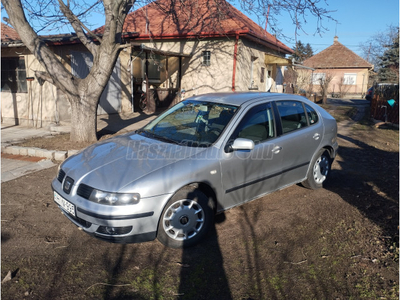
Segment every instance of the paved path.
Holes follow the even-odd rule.
[[[57,165],[50,160],[48,160],[41,158],[25,156],[16,155],[2,154],[1,159],[1,183],[6,182],[20,177],[28,174],[48,168]]]
[[[1,182],[6,182],[31,173],[58,165],[47,159],[34,157],[6,154],[2,153],[1,160]],[[148,115],[135,112],[122,115],[116,114],[108,116],[104,115],[98,116],[98,131],[104,133],[129,132],[141,128],[159,114]],[[38,137],[49,136],[58,132],[70,132],[70,126],[56,126],[44,128],[35,128],[18,125],[1,124],[1,143],[2,147],[8,146],[29,138]]]
[[[329,105],[340,106],[349,106],[356,107],[357,111],[351,120],[341,121],[338,125],[338,132],[342,135],[348,135],[353,125],[358,122],[364,117],[366,108],[369,107],[370,103],[368,100],[358,99],[328,99],[328,103]]]
[[[371,103],[367,100],[363,99],[346,99],[332,98],[328,98],[328,104],[332,105],[347,106],[369,106],[370,104]]]

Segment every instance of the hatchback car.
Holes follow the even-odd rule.
[[[196,96],[180,102],[139,130],[109,139],[91,146],[64,161],[52,183],[55,201],[68,219],[89,234],[107,241],[124,243],[149,241],[157,238],[165,245],[176,248],[194,245],[202,239],[212,225],[215,214],[250,201],[277,190],[298,183],[312,189],[320,188],[328,176],[331,164],[338,150],[336,121],[322,108],[301,96],[269,93],[225,93]]]

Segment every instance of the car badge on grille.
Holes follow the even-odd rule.
[[[73,187],[74,180],[72,178],[68,177],[67,177],[64,182],[63,189],[65,193],[69,194],[71,191],[72,185]]]

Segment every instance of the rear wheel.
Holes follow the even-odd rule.
[[[198,190],[190,189],[182,189],[175,194],[167,203],[163,211],[159,221],[157,237],[160,242],[167,246],[174,248],[179,248],[192,246],[196,244],[205,236],[213,222],[214,216],[214,205],[212,199],[209,199],[205,194]]]
[[[331,166],[331,159],[329,154],[327,150],[321,149],[311,163],[311,167],[308,173],[306,180],[302,182],[302,185],[308,188],[317,189],[321,188],[323,184],[327,178],[329,174]]]

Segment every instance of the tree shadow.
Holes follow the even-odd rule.
[[[132,125],[145,120],[149,119],[149,121],[155,116],[161,112],[157,111],[153,114],[148,114],[142,113],[131,118],[123,119],[119,113],[113,114],[105,115],[99,118],[102,121],[106,123],[106,126],[99,130],[97,134],[98,139],[106,135],[110,134],[114,134]]]
[[[222,213],[216,216],[209,233],[205,239],[198,246],[183,249],[182,258],[182,268],[180,274],[179,296],[183,299],[233,299],[230,291],[229,284],[224,267],[224,262],[220,247],[218,240],[218,236],[215,225],[225,221],[225,214]]]
[[[384,151],[369,145],[355,138],[338,134],[338,137],[344,141],[344,145],[339,146],[339,154],[341,159],[337,161],[341,169],[337,170],[333,169],[330,174],[331,178],[325,183],[325,188],[340,195],[344,200],[356,208],[364,215],[380,227],[383,231],[385,235],[391,237],[398,245],[399,207],[399,157],[397,152]]]

